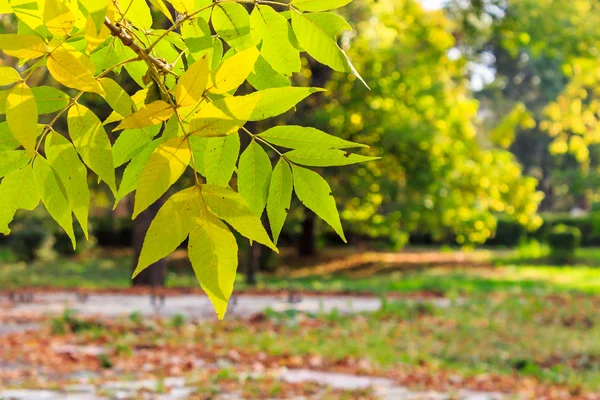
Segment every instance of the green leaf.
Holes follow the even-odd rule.
[[[262,147],[253,140],[241,155],[238,167],[238,189],[239,193],[247,202],[251,210],[260,218],[266,205],[272,170],[271,162],[269,157]]]
[[[292,195],[293,185],[292,173],[288,164],[285,160],[281,159],[273,170],[269,187],[267,206],[267,213],[275,243],[277,242],[290,208]]]
[[[31,88],[31,89],[36,100],[38,109],[38,115],[47,114],[56,112],[62,110],[69,104],[70,98],[67,94],[60,90],[49,86],[39,86]]]
[[[264,5],[256,5],[251,16],[251,31],[252,39],[256,45],[262,42],[260,53],[272,67],[276,71],[286,76],[291,76],[292,73],[299,72],[301,67],[300,54],[294,45],[290,42],[289,38],[292,33],[287,19],[278,13],[271,7]]]
[[[212,185],[203,185],[201,188],[204,200],[210,211],[230,225],[241,234],[249,239],[263,244],[277,252],[279,252],[269,237],[260,220],[251,210],[241,195],[230,189]]]
[[[13,135],[10,130],[7,122],[0,122],[0,154],[8,151],[13,150],[20,146],[20,144]]]
[[[212,52],[213,42],[210,26],[208,24],[203,18],[197,18],[193,20],[184,22],[181,26],[181,34],[189,50],[190,54],[194,59],[198,59],[208,53]]]
[[[328,134],[315,128],[310,127],[292,126],[276,126],[258,135],[258,136],[272,144],[292,149],[342,149],[362,147],[368,147],[368,146],[344,140]]]
[[[91,110],[79,104],[75,104],[69,110],[67,119],[69,134],[74,145],[83,160],[88,167],[98,175],[99,179],[105,182],[114,194],[116,191],[115,176],[111,144],[101,122]]]
[[[380,159],[377,157],[370,157],[353,154],[341,150],[333,149],[326,150],[320,149],[302,148],[285,153],[285,157],[291,161],[298,164],[308,166],[319,167],[342,166]]]
[[[2,153],[0,157],[0,177],[4,177],[14,171],[22,168],[30,162],[31,158],[26,151],[22,150],[13,150]]]
[[[196,168],[196,172],[205,177],[205,166],[204,168],[206,150],[208,146],[209,141],[214,140],[210,138],[205,138],[194,136],[193,135],[188,138],[193,156],[193,160]]]
[[[72,210],[80,224],[86,238],[88,238],[88,217],[90,205],[90,192],[87,181],[87,169],[81,161],[74,147],[66,138],[59,134],[51,131],[48,135],[45,142],[45,149],[48,162],[60,180],[65,189],[70,209]]]
[[[187,71],[182,75],[177,84],[176,89],[176,102],[179,107],[184,107],[194,105],[198,103],[201,100],[207,85],[209,73],[209,62],[208,57],[204,56],[189,67]]]
[[[127,117],[133,113],[136,109],[135,105],[129,94],[127,94],[119,84],[110,78],[103,78],[99,80],[105,92],[104,98],[112,109],[123,117]]]
[[[254,70],[247,78],[247,81],[257,90],[262,90],[272,88],[287,87],[291,86],[290,80],[277,72],[270,66],[263,56],[261,56],[257,59]]]
[[[179,192],[169,198],[160,209],[152,222],[146,234],[136,269],[133,274],[133,278],[149,266],[172,253],[188,236],[193,229],[196,229],[204,218],[205,209],[198,187],[192,187]]]
[[[162,100],[158,100],[146,105],[124,119],[114,130],[115,131],[123,129],[130,129],[148,127],[159,124],[164,121],[168,120],[173,115],[175,111],[171,105]]]
[[[301,47],[309,53],[314,58],[321,63],[329,66],[336,71],[352,73],[355,75],[368,87],[351,63],[345,52],[339,47],[335,39],[330,36],[331,28],[326,25],[323,20],[326,19],[335,26],[339,26],[339,19],[335,18],[335,14],[327,13],[325,18],[317,17],[313,17],[318,14],[303,14],[292,11],[292,25],[295,34]]]
[[[97,33],[101,30],[104,25],[104,20],[107,13],[108,5],[108,0],[78,0],[79,4],[83,6],[87,15],[89,15],[94,23]]]
[[[13,220],[15,212],[19,209],[33,210],[39,204],[40,198],[38,191],[38,187],[35,181],[31,164],[23,168],[12,172],[5,177],[0,184],[0,204],[3,204],[0,208],[0,233],[7,235],[10,233],[9,224]]]
[[[39,191],[40,197],[48,212],[56,222],[60,225],[70,238],[74,249],[76,248],[76,241],[73,228],[72,216],[68,201],[61,187],[57,176],[53,169],[45,158],[37,156],[33,164],[33,172],[35,179],[36,185]]]
[[[130,160],[142,150],[147,144],[151,142],[156,135],[160,132],[161,126],[156,124],[155,126],[135,129],[127,129],[121,132],[114,144],[112,150],[113,152],[114,166],[118,167],[124,164]]]
[[[252,40],[250,36],[250,19],[247,11],[242,5],[233,2],[225,3],[227,2],[219,3],[213,8],[212,17],[212,23],[216,32],[229,46],[238,50],[243,50],[253,46]]]
[[[6,105],[7,110],[6,117],[8,125],[14,136],[25,149],[32,158],[35,152],[37,133],[38,132],[37,125],[38,116],[37,111],[37,104],[31,89],[23,82],[13,87],[7,96]]]
[[[202,288],[206,293],[211,301],[220,320],[224,318],[230,298],[233,292],[238,262],[238,247],[235,237],[231,232],[228,227],[212,214],[206,213],[205,217],[197,228],[191,232],[189,241],[188,254],[196,276]]]
[[[334,198],[329,185],[318,173],[292,164],[292,168],[295,193],[302,203],[330,225],[342,239],[346,243],[346,239],[343,230]]]
[[[153,141],[141,150],[137,155],[133,157],[131,161],[124,170],[123,175],[116,198],[115,206],[128,194],[134,191],[138,184],[139,178],[144,168],[157,147],[163,142],[162,138]]]
[[[300,10],[304,11],[317,12],[330,10],[340,8],[350,3],[353,0],[292,0],[291,5]]]
[[[259,101],[261,101],[261,95],[248,95],[246,96],[234,96],[226,97],[210,103],[203,103],[195,116],[193,116],[190,122],[190,134],[202,137],[220,137],[230,135],[235,133],[248,121]]]
[[[8,66],[0,65],[0,86],[9,85],[10,85],[17,82],[21,80],[21,78],[18,72],[13,68]]]
[[[285,87],[281,88],[273,88],[258,91],[243,97],[249,98],[258,97],[259,99],[248,121],[259,121],[283,114],[288,111],[311,94],[323,91],[323,89],[307,87]]]
[[[209,184],[227,187],[232,177],[239,154],[240,148],[240,142],[239,135],[235,134],[222,138],[211,138],[207,140],[204,158],[204,174]]]
[[[160,144],[152,154],[147,164],[144,168],[140,176],[136,190],[135,201],[133,216],[134,219],[163,195],[181,176],[190,163],[191,155],[188,141],[183,138],[174,138]]]

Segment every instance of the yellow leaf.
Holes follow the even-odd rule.
[[[208,79],[209,73],[209,66],[208,57],[205,55],[199,60],[192,64],[186,72],[182,75],[177,84],[176,89],[176,99],[178,107],[184,107],[193,105],[198,103],[204,93]]]
[[[157,100],[143,107],[123,120],[114,130],[141,128],[156,125],[169,119],[173,115],[175,111],[171,105],[161,100]]]
[[[13,13],[13,11],[10,5],[8,0],[0,0],[0,14],[9,14]]]
[[[215,94],[224,94],[238,88],[246,79],[254,69],[254,66],[260,53],[255,47],[251,47],[232,56],[224,60],[213,76],[209,76],[209,81],[207,85],[208,91]]]
[[[93,112],[84,106],[76,103],[69,111],[67,120],[68,124],[69,134],[75,147],[83,160],[91,170],[95,172],[102,181],[106,182],[113,193],[116,193],[116,188],[114,167],[111,143],[103,127],[101,122]]]
[[[160,209],[152,222],[146,234],[137,267],[133,274],[133,278],[150,265],[172,253],[187,238],[189,234],[200,222],[206,210],[201,197],[200,192],[198,187],[195,186],[179,192],[169,198]]]
[[[169,20],[172,24],[173,23],[175,22],[172,17],[171,13],[166,5],[163,1],[164,0],[150,0],[151,4],[157,9],[161,11]]]
[[[62,84],[68,87],[83,91],[96,93],[102,96],[104,92],[103,88],[95,78],[92,72],[86,65],[89,58],[82,54],[77,56],[70,52],[62,48],[56,50],[49,56],[47,64],[48,69],[54,78]]]
[[[88,15],[87,19],[84,32],[85,38],[87,42],[86,49],[87,53],[90,53],[103,43],[107,38],[111,36],[110,30],[105,26],[103,24],[99,31],[97,30],[96,25],[91,15]]]
[[[215,137],[226,136],[235,133],[248,121],[260,99],[260,96],[247,95],[249,96],[233,96],[224,98],[211,103],[203,104],[198,113],[194,116],[190,122],[190,133],[202,137]]]
[[[190,14],[195,11],[195,0],[170,0],[170,2],[173,6],[174,9],[180,13],[185,14]]]
[[[26,83],[22,82],[11,89],[6,101],[7,107],[6,116],[9,127],[14,136],[25,149],[30,156],[34,155],[35,151],[37,134],[38,134],[37,122],[38,116],[37,103],[33,93]]]
[[[19,74],[14,68],[0,65],[0,86],[13,84],[21,80],[21,78]]]
[[[235,237],[223,222],[210,213],[205,213],[205,217],[198,226],[190,235],[188,251],[189,257],[196,276],[202,288],[206,293],[211,301],[220,320],[224,318],[230,298],[233,292],[238,262],[238,247]]]
[[[149,7],[145,0],[124,0],[121,4],[121,8],[125,17],[135,26],[143,31],[150,30],[152,26],[153,21],[151,12]]]
[[[2,34],[0,37],[0,51],[1,51],[8,55],[25,60],[37,58],[42,56],[48,52],[46,44],[40,37],[32,35],[10,34]]]
[[[45,0],[45,3],[43,17],[44,23],[47,29],[53,34],[59,36],[67,36],[72,30],[76,22],[75,16],[67,6],[64,1],[58,0]]]
[[[189,165],[191,158],[191,153],[188,141],[183,138],[173,138],[161,144],[154,151],[145,167],[140,175],[136,191],[133,218],[135,218],[163,195],[181,176]]]

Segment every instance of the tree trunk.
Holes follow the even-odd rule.
[[[133,233],[134,260],[133,269],[136,268],[143,244],[146,233],[152,221],[156,216],[159,210],[166,200],[165,195],[147,209],[138,215],[134,222]],[[133,280],[133,286],[141,286],[164,287],[166,282],[167,263],[167,259],[162,259],[147,268]]]
[[[260,267],[260,262],[261,246],[256,242],[251,246],[249,246],[247,255],[248,255],[246,266],[246,283],[251,286],[255,286],[257,282],[256,275]]]
[[[298,255],[301,257],[308,257],[313,256],[317,254],[316,243],[315,215],[313,212],[305,208],[304,219],[302,225],[302,232],[298,242]]]

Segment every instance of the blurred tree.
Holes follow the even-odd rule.
[[[337,73],[330,79],[324,105],[310,109],[293,122],[317,126],[345,138],[370,145],[369,155],[384,157],[351,169],[351,174],[331,178],[342,195],[344,209],[342,216],[355,234],[377,237],[389,236],[396,245],[403,245],[410,234],[425,233],[437,238],[452,236],[460,243],[481,243],[493,234],[495,227],[495,213],[504,212],[514,215],[523,225],[536,226],[540,222],[535,210],[543,195],[536,193],[537,180],[522,175],[520,166],[511,154],[479,133],[478,101],[474,100],[469,83],[466,57],[451,52],[456,43],[451,33],[457,27],[440,11],[425,11],[417,0],[382,1],[356,0],[344,11],[357,29],[356,35],[347,34],[340,39],[343,44],[352,40],[352,46],[347,50],[372,90],[354,81],[345,81]],[[532,122],[528,114],[517,111],[503,123],[503,130],[510,132],[520,125],[528,125]],[[311,69],[306,69],[307,80],[311,80]]]

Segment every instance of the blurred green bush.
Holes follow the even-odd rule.
[[[571,264],[575,259],[575,254],[580,245],[582,237],[581,231],[577,228],[561,224],[553,227],[547,238],[548,243],[550,247],[550,256],[552,261],[557,264]]]

